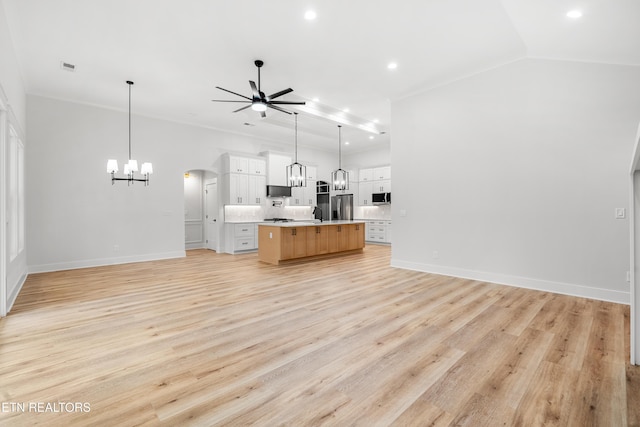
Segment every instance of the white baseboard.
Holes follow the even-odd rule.
[[[505,285],[586,298],[617,303],[630,305],[630,293],[599,288],[595,288],[581,285],[549,281],[509,275],[470,270],[405,261],[392,258],[390,266],[394,267],[436,274]]]
[[[139,255],[119,257],[95,259],[78,261],[27,266],[30,274],[66,270],[113,265],[140,262],[186,257],[186,251],[179,251]]]
[[[19,294],[27,278],[27,276],[26,271],[20,278],[18,282],[13,288],[11,292],[7,297],[7,307],[6,312],[9,313]]]

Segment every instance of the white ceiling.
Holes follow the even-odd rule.
[[[262,90],[268,94],[290,87],[295,91],[280,98],[286,100],[319,98],[322,105],[314,109],[336,116],[348,107],[342,140],[351,142],[344,152],[390,144],[390,101],[401,97],[524,57],[536,57],[640,65],[640,1],[632,0],[280,0],[2,0],[28,93],[127,111],[128,99],[126,80],[135,81],[132,91],[133,113],[251,135],[279,142],[293,141],[293,117],[270,109],[266,120],[250,109],[239,113],[231,113],[242,104],[214,103],[210,99],[238,99],[214,87],[219,86],[249,96],[249,80],[258,80],[254,59],[263,59]],[[301,112],[299,119],[299,144],[337,151],[336,121]],[[377,130],[385,133],[375,135],[351,124],[366,124],[378,118]],[[583,17],[575,21],[565,17],[567,10],[582,9]],[[303,14],[309,9],[317,11],[317,20],[306,21]],[[76,72],[61,70],[61,60],[76,65]],[[390,61],[398,62],[397,70],[386,69]]]

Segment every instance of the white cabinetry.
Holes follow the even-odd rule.
[[[228,179],[228,195],[225,199],[225,204],[240,205],[244,205],[249,204],[249,178],[248,174],[232,173],[226,175]]]
[[[223,199],[223,203],[227,205],[261,205],[266,199],[266,160],[258,158],[243,157],[238,155],[224,154],[222,158],[223,176],[222,187]]]
[[[367,221],[366,231],[365,236],[365,240],[370,242],[383,243],[391,243],[391,221],[379,220],[381,221]]]
[[[225,223],[226,253],[236,253],[245,251],[256,250],[258,245],[257,232],[257,223]]]
[[[362,206],[368,206],[372,205],[371,196],[373,192],[373,181],[361,181],[358,186],[358,204]]]
[[[372,193],[391,193],[391,166],[383,166],[381,167],[360,169],[359,174],[360,181],[358,185],[358,204],[362,206],[368,206],[372,205],[371,197]]]

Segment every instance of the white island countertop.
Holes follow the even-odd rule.
[[[361,220],[334,220],[328,221],[310,220],[306,221],[301,221],[276,222],[266,221],[258,223],[259,226],[267,226],[287,228],[288,227],[321,226],[335,225],[354,224],[365,224],[365,221]]]

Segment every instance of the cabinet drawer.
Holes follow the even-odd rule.
[[[235,224],[234,227],[234,236],[237,237],[253,237],[255,233],[255,226],[252,222],[251,224]]]
[[[256,248],[255,243],[255,239],[252,235],[251,237],[239,237],[235,239],[235,243],[234,248],[235,251],[248,250],[252,250]]]

